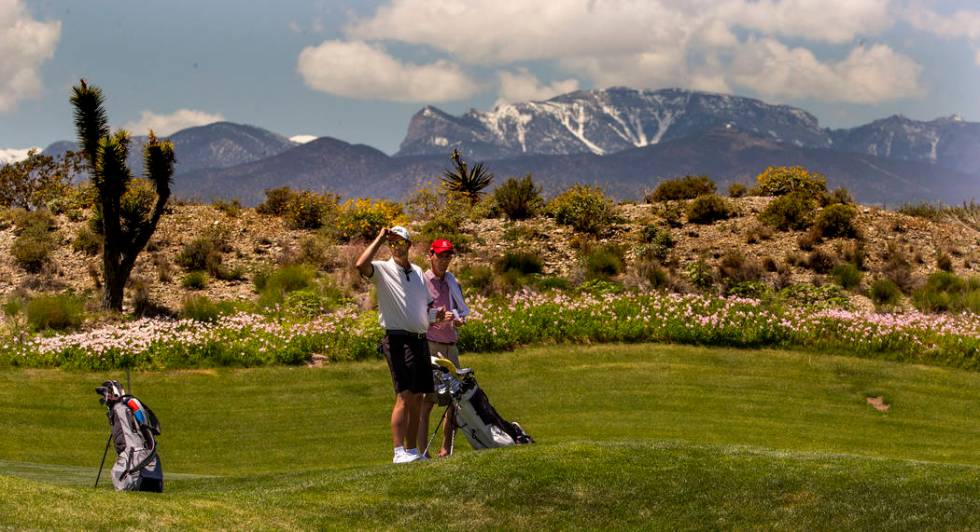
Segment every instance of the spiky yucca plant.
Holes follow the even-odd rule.
[[[486,168],[482,162],[476,164],[471,170],[463,160],[458,150],[454,149],[451,155],[453,163],[453,168],[444,172],[441,178],[444,188],[450,192],[459,194],[468,199],[472,205],[476,204],[484,190],[489,186],[494,177]]]
[[[132,180],[132,174],[126,163],[130,142],[128,133],[123,129],[111,134],[105,109],[102,90],[81,80],[79,85],[73,87],[70,101],[74,109],[74,120],[79,142],[98,195],[97,206],[101,211],[103,243],[103,291],[102,305],[103,309],[122,310],[124,288],[139,254],[145,247],[156,228],[171,193],[170,186],[175,160],[172,142],[158,140],[151,130],[144,150],[144,175],[153,184],[157,198],[152,207],[142,207],[143,213],[130,212],[135,207],[124,203],[124,197]]]

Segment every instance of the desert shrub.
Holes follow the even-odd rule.
[[[778,269],[778,265],[775,259],[769,256],[763,257],[762,263],[763,269],[768,272],[776,272]]]
[[[836,204],[849,205],[853,204],[854,202],[853,198],[850,193],[846,188],[840,187],[826,193],[820,195],[820,201],[822,206],[827,206]]]
[[[836,259],[828,253],[819,249],[815,249],[808,254],[806,262],[806,267],[817,273],[824,274],[830,272],[837,263]]]
[[[240,265],[231,267],[223,264],[213,272],[210,273],[217,279],[225,281],[240,281],[244,279],[246,271],[244,267]]]
[[[549,205],[549,209],[558,223],[571,226],[576,231],[592,234],[598,234],[608,229],[615,220],[613,204],[598,187],[582,185],[574,185],[553,199]]]
[[[843,288],[848,290],[856,288],[860,285],[862,274],[855,264],[847,262],[835,265],[831,271],[831,276],[836,283]]]
[[[35,273],[40,271],[44,265],[49,262],[50,254],[56,249],[58,242],[57,233],[53,231],[55,224],[55,220],[47,210],[27,211],[20,209],[13,209],[7,214],[12,218],[15,228],[15,237],[11,247],[11,254],[18,266],[29,272]]]
[[[689,203],[687,210],[687,218],[689,222],[699,224],[709,224],[719,220],[726,219],[731,216],[731,210],[726,200],[715,194],[708,194],[699,196]]]
[[[659,228],[653,225],[648,225],[643,228],[641,235],[642,240],[645,244],[640,249],[638,255],[647,259],[654,259],[659,262],[664,262],[668,258],[670,250],[675,246],[675,242],[672,237],[669,230]]]
[[[819,230],[812,227],[810,229],[797,237],[797,244],[800,249],[804,251],[811,251],[822,242],[822,236]]]
[[[435,239],[445,239],[450,240],[457,251],[467,251],[473,240],[471,236],[461,229],[466,220],[466,210],[454,208],[454,206],[463,206],[463,204],[451,202],[422,226],[416,240],[425,247]]]
[[[525,252],[507,252],[496,261],[496,268],[500,273],[517,272],[524,275],[542,273],[544,265],[543,259],[537,254]]]
[[[343,241],[350,241],[358,239],[369,240],[375,238],[382,228],[391,226],[402,221],[403,217],[402,207],[400,203],[384,200],[372,200],[368,198],[361,198],[354,200],[348,200],[341,208],[337,223],[338,233],[338,238]]]
[[[303,237],[299,242],[298,248],[298,252],[294,258],[296,263],[307,264],[319,269],[327,269],[335,263],[336,259],[336,251],[329,238],[321,234],[316,234]]]
[[[891,281],[900,289],[905,293],[909,293],[914,285],[914,280],[912,276],[912,268],[908,258],[901,248],[894,242],[889,242],[882,256],[883,262],[880,272],[883,276]]]
[[[777,196],[787,195],[793,193],[800,193],[815,198],[826,191],[826,177],[816,172],[812,172],[801,166],[788,167],[784,166],[770,166],[756,177],[757,184],[754,192],[760,195]]]
[[[878,308],[886,308],[895,306],[899,301],[901,297],[901,290],[891,279],[885,278],[880,278],[873,282],[870,288],[869,293],[870,298]]]
[[[209,279],[207,272],[200,270],[195,270],[187,273],[181,280],[181,286],[186,289],[195,290],[202,290],[207,288]]]
[[[541,194],[541,187],[534,184],[530,173],[523,178],[517,179],[512,177],[503,182],[494,192],[494,199],[500,210],[511,220],[517,220],[526,219],[534,216],[542,209],[544,204]]]
[[[265,189],[265,200],[255,208],[257,213],[270,215],[282,216],[285,212],[292,199],[295,194],[289,187],[282,187],[278,188]]]
[[[220,317],[221,313],[218,305],[206,296],[202,295],[194,295],[184,299],[180,313],[181,319],[188,319],[201,322],[215,322]]]
[[[50,329],[61,331],[76,328],[82,323],[84,315],[84,306],[82,301],[76,296],[69,294],[45,294],[33,298],[26,304],[25,311],[28,325],[32,330],[37,331]]]
[[[234,199],[230,201],[217,200],[212,203],[213,207],[226,215],[230,217],[238,217],[242,210],[242,205],[238,199]]]
[[[866,255],[863,244],[859,241],[852,241],[844,244],[841,249],[841,255],[844,260],[845,261],[855,265],[860,270],[865,270],[865,265]]]
[[[637,274],[649,284],[652,289],[661,289],[669,286],[670,278],[668,273],[665,269],[661,267],[659,261],[646,259],[641,257],[636,263],[635,268]]]
[[[81,226],[72,242],[72,247],[74,251],[90,256],[96,255],[100,252],[102,244],[102,237],[94,232],[88,226]]]
[[[790,193],[773,199],[758,216],[760,221],[779,230],[806,230],[812,223],[812,213],[815,205],[812,197],[802,193]]]
[[[619,246],[608,244],[594,247],[588,251],[583,257],[584,264],[587,278],[592,279],[598,278],[605,279],[616,276],[624,272],[625,267],[624,252]]]
[[[743,281],[732,284],[725,289],[725,295],[732,297],[741,297],[755,299],[765,299],[770,293],[770,289],[768,285],[761,281],[755,280],[753,281]]]
[[[711,268],[703,258],[699,259],[687,266],[686,272],[688,279],[694,287],[703,290],[708,290],[714,285],[715,281]]]
[[[912,295],[912,301],[916,308],[924,312],[956,312],[967,311],[976,313],[980,312],[980,277],[965,279],[948,272],[935,272],[928,277],[924,286],[915,290]]]
[[[665,204],[660,213],[661,218],[670,228],[677,228],[683,226],[683,210],[680,204],[676,202],[672,202]]]
[[[777,299],[788,306],[814,309],[829,308],[847,308],[850,303],[846,293],[838,286],[830,284],[815,286],[811,284],[793,284],[782,288],[777,295]]]
[[[734,182],[729,185],[728,192],[729,197],[734,198],[740,198],[745,196],[748,194],[748,190],[747,186],[738,182]]]
[[[456,272],[462,287],[468,292],[473,291],[477,293],[485,294],[489,292],[492,287],[494,274],[491,267],[483,265],[466,265]]]
[[[716,190],[716,185],[708,176],[685,176],[678,178],[665,180],[658,185],[654,191],[645,198],[648,203],[663,201],[693,199],[699,196],[713,194]]]
[[[438,187],[431,184],[430,185],[421,187],[412,192],[404,202],[406,214],[413,220],[428,220],[435,216],[443,207],[445,194],[441,193]]]
[[[857,210],[852,206],[838,203],[822,208],[818,215],[815,224],[815,228],[820,231],[821,235],[828,238],[842,237],[847,238],[852,238],[857,236],[858,232],[853,220],[857,214]]]
[[[54,239],[50,234],[46,233],[25,232],[15,238],[11,248],[11,254],[18,266],[28,272],[37,273],[49,262],[51,253],[57,247]]]
[[[289,293],[301,290],[315,288],[316,282],[316,276],[315,271],[311,266],[302,264],[286,265],[274,271],[267,271],[262,275],[253,276],[253,283],[260,294],[258,303],[262,308],[282,304]]]
[[[773,233],[772,229],[767,225],[759,223],[754,223],[746,230],[746,243],[753,244],[763,241],[771,240]]]
[[[937,268],[944,272],[953,273],[953,265],[951,257],[945,253],[940,253],[936,260]]]
[[[221,242],[210,235],[202,235],[185,244],[175,258],[176,263],[182,267],[186,272],[199,271],[206,271],[213,274],[219,271],[222,265]]]
[[[308,230],[317,229],[326,225],[332,225],[337,216],[339,195],[321,194],[305,191],[300,193],[294,193],[289,199],[283,216],[287,227],[291,229],[304,229]],[[343,232],[344,226],[339,229]]]
[[[758,262],[746,259],[741,252],[732,250],[725,253],[719,261],[718,268],[718,278],[722,281],[726,288],[730,287],[736,284],[753,281],[758,281],[763,276],[763,268]]]

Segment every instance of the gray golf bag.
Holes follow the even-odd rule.
[[[111,439],[118,457],[111,471],[112,484],[117,491],[140,491],[163,492],[163,475],[161,462],[157,452],[156,436],[160,434],[160,426],[155,414],[137,398],[127,394],[117,381],[107,381],[95,390],[103,397],[99,401],[107,407],[107,415],[111,430]]]
[[[487,396],[478,384],[472,369],[456,369],[452,362],[442,358],[432,357],[434,383],[438,405],[455,406],[456,426],[464,435],[473,448],[477,450],[522,444],[533,443],[533,438],[525,432],[518,423],[505,420],[490,403]]]

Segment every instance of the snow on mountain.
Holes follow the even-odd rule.
[[[589,153],[603,155],[705,132],[715,128],[728,126],[799,146],[829,147],[829,134],[820,128],[816,118],[803,110],[783,105],[771,105],[755,99],[727,95],[672,89],[644,91],[618,87],[602,90],[576,91],[541,102],[525,102],[500,105],[487,112],[472,110],[457,118],[432,107],[425,107],[413,117],[398,155],[441,154],[452,148],[459,148],[472,157],[485,159],[525,155]]]

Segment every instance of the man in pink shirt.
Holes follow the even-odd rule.
[[[456,328],[464,324],[470,312],[464,301],[461,289],[455,278],[447,269],[454,256],[454,250],[450,240],[438,239],[432,242],[429,252],[430,269],[424,273],[426,286],[433,301],[431,308],[445,315],[444,319],[430,323],[426,336],[430,353],[434,356],[441,356],[450,360],[456,367],[460,369],[459,354],[456,343],[458,339]],[[420,414],[418,438],[418,448],[424,450],[427,444],[429,417],[434,404],[433,397],[424,396]],[[440,458],[448,455],[452,433],[455,429],[454,411],[451,405],[447,414],[443,442],[438,454]]]

